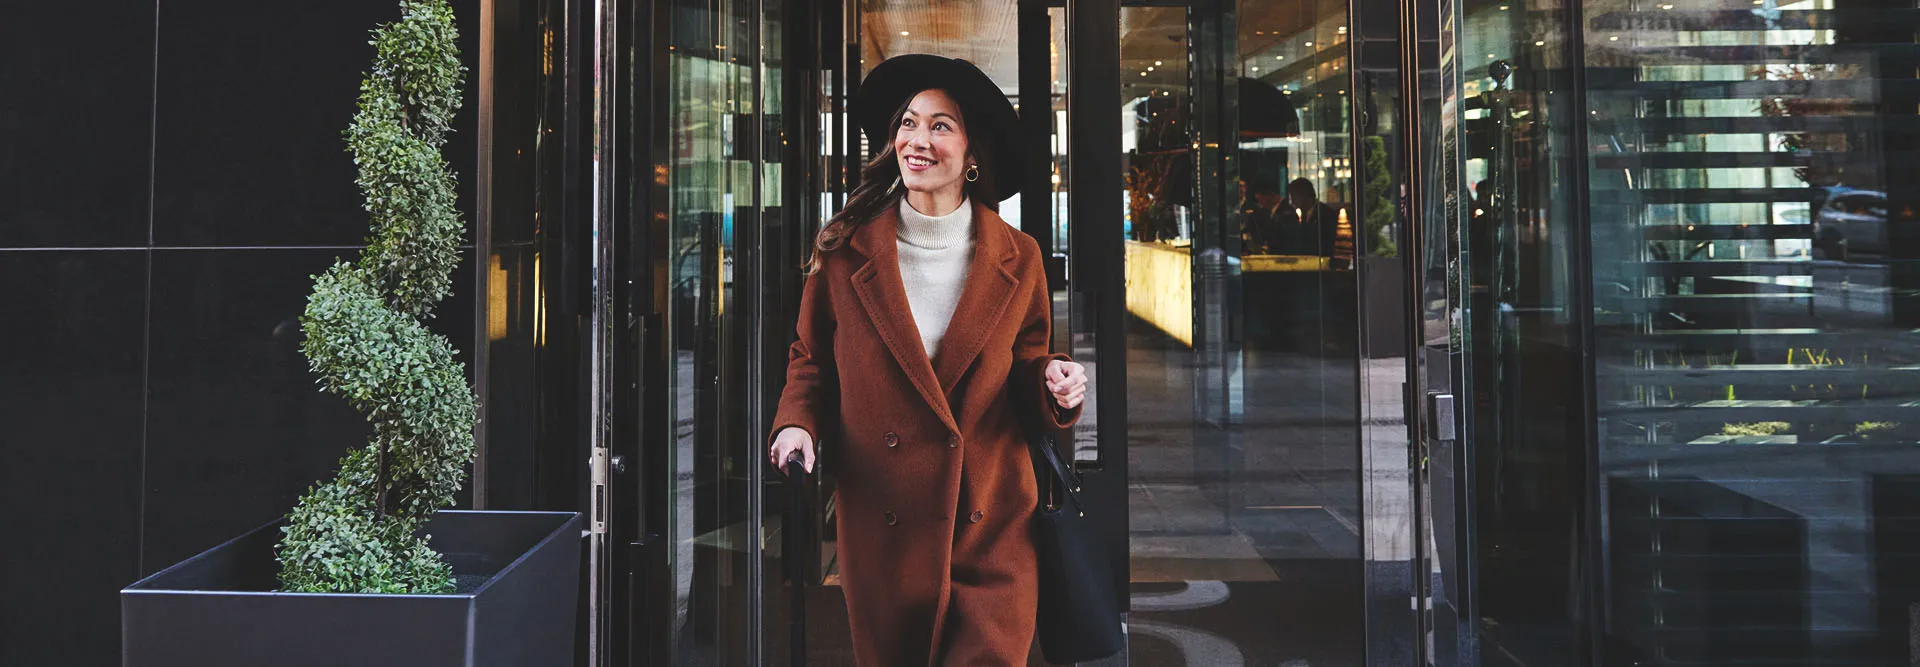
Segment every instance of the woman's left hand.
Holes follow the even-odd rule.
[[[1079,363],[1055,359],[1049,362],[1045,372],[1047,387],[1057,404],[1063,409],[1072,409],[1080,406],[1084,400],[1087,386],[1087,381],[1084,367]]]

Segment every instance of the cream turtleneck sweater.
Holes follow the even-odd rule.
[[[965,199],[953,212],[937,217],[924,215],[902,199],[900,206],[900,224],[897,231],[898,264],[914,320],[929,359],[934,356],[960,299],[973,249],[972,204]]]

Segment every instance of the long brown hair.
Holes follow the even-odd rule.
[[[812,252],[804,267],[806,275],[812,275],[821,268],[824,255],[840,248],[858,229],[886,211],[898,206],[908,192],[902,184],[894,143],[903,117],[912,101],[911,96],[891,114],[887,140],[881,145],[875,157],[862,167],[860,181],[849,196],[845,206],[824,224],[816,238]],[[967,103],[956,101],[961,110],[961,124],[966,133],[970,152],[982,174],[995,174],[991,151],[980,150],[985,146],[976,144]],[[1000,199],[991,184],[998,179],[982,178],[977,181],[963,181],[963,191],[968,200],[985,203],[988,208],[997,212]]]

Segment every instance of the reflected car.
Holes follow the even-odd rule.
[[[1827,194],[1820,203],[1813,217],[1812,245],[1814,259],[1849,261],[1884,258],[1887,251],[1886,222],[1887,218],[1886,197],[1884,192],[1835,186],[1826,188]]]

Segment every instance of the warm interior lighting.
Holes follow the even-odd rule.
[[[504,340],[508,333],[508,272],[504,264],[504,259],[499,253],[491,253],[488,271],[487,303],[488,339],[492,341]]]

